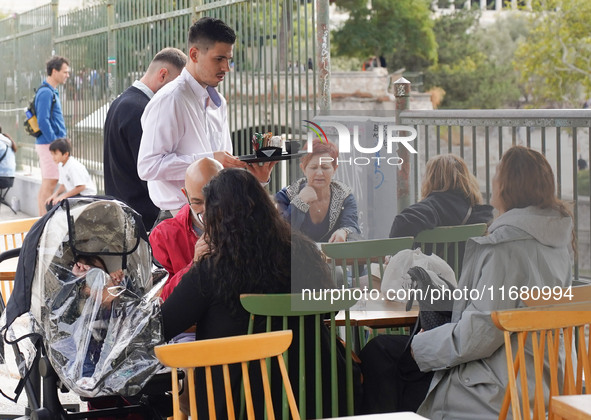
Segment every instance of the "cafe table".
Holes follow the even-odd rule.
[[[358,301],[349,311],[349,317],[354,339],[352,347],[355,352],[360,351],[366,340],[360,332],[367,327],[373,329],[411,327],[415,325],[418,315],[418,304],[413,305],[412,309],[406,312],[406,303],[399,302],[382,299],[380,294],[379,299]],[[341,310],[335,318],[335,325],[340,327],[345,326],[345,313]],[[328,325],[329,320],[325,321]]]
[[[410,311],[406,311],[406,303],[387,300],[381,295],[376,299],[371,299],[359,301],[353,306],[349,312],[351,326],[358,327],[383,328],[391,328],[413,326],[416,322],[418,315],[418,305],[415,303]],[[345,314],[341,311],[336,318],[336,326],[345,326]]]
[[[556,396],[552,397],[551,412],[565,420],[591,420],[591,395],[569,395],[567,396]]]
[[[395,413],[388,413],[365,415],[360,415],[345,417],[339,417],[331,419],[333,420],[346,420],[350,419],[361,420],[385,420],[389,419],[396,420],[427,420],[426,418],[417,414],[413,412],[399,412]]]

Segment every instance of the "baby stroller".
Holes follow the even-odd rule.
[[[43,378],[42,404],[32,408],[31,417],[41,419],[60,419],[91,418],[137,413],[143,418],[161,419],[171,414],[170,398],[165,394],[170,388],[170,374],[157,374],[161,367],[153,353],[154,346],[163,343],[159,305],[155,296],[159,287],[153,287],[154,280],[149,243],[139,215],[120,201],[104,198],[77,198],[63,201],[35,224],[24,241],[18,263],[14,289],[1,322],[4,341],[17,347],[21,377],[30,381],[29,372],[40,371]],[[60,403],[57,391],[66,388],[83,398],[99,401],[101,397],[123,396],[129,403],[123,407],[79,413],[67,413]]]

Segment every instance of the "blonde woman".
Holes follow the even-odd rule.
[[[470,171],[462,158],[452,154],[445,154],[433,157],[427,162],[425,175],[421,190],[422,200],[405,209],[395,217],[390,233],[390,237],[415,236],[422,231],[439,226],[449,226],[478,223],[487,223],[492,220],[492,206],[482,204],[482,198],[477,181]]]

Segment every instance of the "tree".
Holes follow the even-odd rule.
[[[489,28],[480,28],[479,23],[479,11],[459,11],[448,15],[444,15],[436,20],[434,30],[438,46],[438,63],[427,70],[424,78],[425,88],[440,87],[445,91],[445,96],[441,104],[441,108],[470,109],[476,108],[485,109],[498,108],[518,101],[520,94],[517,86],[516,75],[511,63],[517,39],[522,36],[518,28],[521,23],[502,18]]]
[[[571,106],[580,107],[584,97],[589,97],[591,93],[591,19],[591,3],[587,0],[535,0],[533,7],[534,12],[531,19],[532,29],[529,35],[520,45],[516,53],[514,63],[520,74],[520,80],[533,106]]]
[[[366,59],[371,56],[385,56],[389,69],[394,70],[405,66],[407,70],[415,70],[435,62],[437,58],[437,52],[429,6],[430,0],[370,0],[369,5],[367,0],[342,0],[337,3],[338,7],[344,9],[349,12],[349,17],[342,27],[333,32],[333,42],[335,46],[336,55],[342,55]]]

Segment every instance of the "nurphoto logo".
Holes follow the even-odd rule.
[[[338,136],[338,140],[337,145],[339,150],[339,154],[351,153],[351,143],[357,152],[372,156],[360,156],[345,158],[337,157],[337,164],[341,164],[345,163],[359,165],[368,165],[373,162],[375,164],[385,163],[389,165],[401,165],[404,161],[395,153],[401,145],[412,154],[417,154],[417,150],[409,143],[417,138],[417,130],[413,127],[407,126],[395,125],[395,119],[381,118],[377,124],[377,142],[372,146],[366,147],[360,144],[359,133],[359,125],[353,125],[353,135],[351,136],[350,129],[342,123],[331,121],[322,121],[323,126],[329,126],[336,129]],[[320,125],[308,120],[304,120],[308,129],[308,141],[307,152],[312,154],[313,148],[313,140],[315,136],[323,143],[329,142],[325,131]],[[330,157],[321,157],[320,163],[331,163],[334,159]],[[387,156],[380,156],[379,153],[384,145],[386,141]]]

